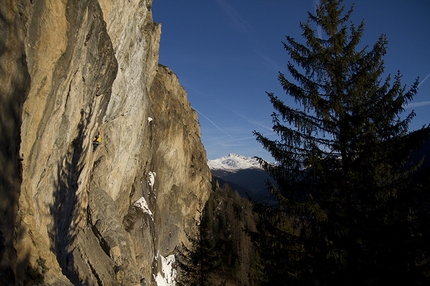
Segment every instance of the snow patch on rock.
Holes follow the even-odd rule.
[[[156,173],[151,171],[150,173],[149,171],[148,178],[148,183],[151,188],[153,188],[153,187],[155,183],[155,181]]]
[[[142,197],[134,203],[134,206],[138,208],[141,208],[143,212],[144,213],[148,214],[151,218],[153,221],[153,215],[150,209],[149,208],[147,203],[144,197]]]
[[[177,272],[173,265],[174,265],[175,259],[175,258],[174,254],[167,256],[166,258],[159,254],[160,258],[161,264],[161,269],[162,273],[158,272],[156,277],[154,277],[156,282],[157,286],[175,286],[176,284],[175,280]]]

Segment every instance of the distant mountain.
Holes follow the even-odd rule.
[[[207,161],[211,170],[224,170],[230,172],[235,172],[239,170],[248,169],[258,169],[263,170],[259,163],[255,158],[242,156],[231,152],[228,156],[221,157],[217,159]]]
[[[254,200],[261,203],[272,205],[276,204],[276,198],[267,190],[266,181],[274,182],[274,181],[269,174],[265,172],[256,159],[251,157],[246,157],[232,153],[227,156],[208,161],[208,164],[215,179],[217,180],[221,187],[227,183],[232,189],[237,191],[241,196],[246,198],[250,197]]]
[[[246,157],[232,153],[223,157],[208,161],[208,164],[214,177],[218,182],[221,187],[225,184],[228,184],[232,189],[237,191],[242,197],[246,198],[250,197],[254,200],[258,202],[270,205],[276,205],[277,201],[273,194],[272,194],[267,190],[266,181],[274,182],[271,176],[265,172],[256,159],[251,157]],[[430,167],[430,138],[428,138],[418,150],[413,153],[409,164],[415,164],[424,158],[419,170],[420,171]]]

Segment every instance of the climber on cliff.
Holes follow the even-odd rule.
[[[99,130],[97,135],[95,135],[95,139],[93,141],[93,150],[95,151],[100,144],[101,142],[100,132]]]

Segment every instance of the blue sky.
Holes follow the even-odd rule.
[[[251,131],[255,130],[271,136],[271,116],[273,109],[265,92],[273,92],[289,104],[293,102],[282,90],[277,79],[279,71],[287,75],[286,64],[289,58],[281,42],[285,40],[285,35],[291,36],[303,43],[299,22],[307,22],[307,11],[314,12],[315,6],[318,0],[223,0],[154,0],[152,9],[154,21],[163,24],[160,47],[160,63],[167,66],[175,72],[188,94],[188,98],[193,108],[198,111],[203,143],[207,152],[208,159],[213,159],[233,153],[248,156],[259,156],[271,161],[271,157],[254,138]],[[385,62],[385,72],[394,75],[399,69],[403,75],[402,82],[409,87],[419,75],[421,84],[413,103],[406,108],[406,113],[415,110],[417,115],[410,127],[412,131],[430,122],[430,0],[356,0],[352,21],[357,25],[364,19],[365,28],[362,44],[372,47],[381,34],[386,34],[389,42]],[[348,9],[354,1],[347,0],[343,2]]]

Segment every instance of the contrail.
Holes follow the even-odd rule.
[[[419,87],[430,77],[430,73],[419,83],[418,87]]]
[[[420,102],[416,102],[408,104],[405,108],[407,109],[416,108],[424,106],[430,105],[430,101],[422,101]]]
[[[246,121],[252,125],[256,127],[265,129],[271,131],[272,131],[272,128],[270,127],[268,127],[258,123],[259,122],[252,121],[250,120],[246,117],[240,113],[238,113],[238,112],[231,109],[228,110],[230,110],[237,115],[241,117]]]
[[[251,25],[245,20],[242,17],[228,2],[229,1],[221,0],[216,0],[216,1],[221,8],[228,16],[237,29],[252,35],[253,33],[253,29]]]
[[[265,54],[261,52],[256,49],[250,49],[256,54],[260,57],[266,67],[271,71],[280,71],[285,68],[284,67],[284,66],[279,64],[279,63],[271,58]]]
[[[198,111],[198,110],[194,108],[197,112],[205,118],[214,126],[219,130],[224,133],[226,134],[234,140],[237,140],[227,132],[222,129],[218,126],[211,120],[206,116],[202,113]]]
[[[251,139],[255,139],[255,136],[247,136],[249,137],[244,137],[233,140],[225,141],[223,143],[235,142],[239,141],[243,141]],[[264,136],[268,136],[276,134],[275,132],[270,132],[262,134]]]

